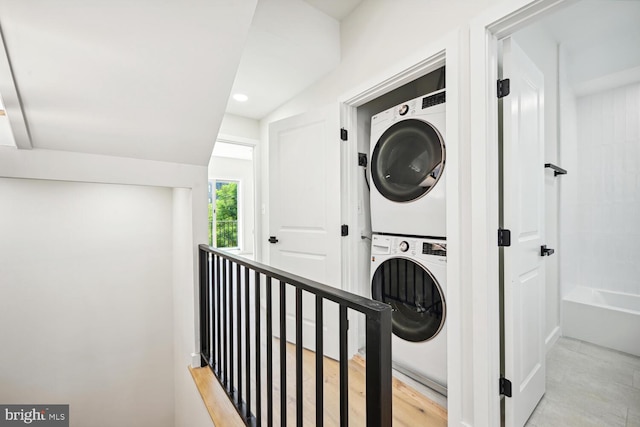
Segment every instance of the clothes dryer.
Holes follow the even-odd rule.
[[[446,287],[446,241],[398,236],[372,235],[371,278],[371,298],[391,305],[393,309],[392,318],[392,360],[395,368],[403,373],[441,393],[446,395],[447,378]]]
[[[371,177],[371,220],[373,232],[426,237],[446,237],[445,161],[446,157],[445,132],[445,118],[446,94],[445,89],[414,99],[375,115],[371,119],[370,171]]]

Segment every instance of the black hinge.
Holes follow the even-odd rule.
[[[341,236],[348,236],[348,225],[342,225],[341,228]]]
[[[367,155],[364,153],[358,153],[358,166],[366,167],[367,165]]]
[[[504,79],[502,80],[498,80],[497,85],[497,96],[498,98],[502,98],[510,94],[510,80],[508,79]]]
[[[340,137],[342,141],[347,141],[348,139],[348,132],[345,128],[341,128],[340,131]]]
[[[500,394],[505,396],[508,397],[512,397],[512,385],[511,381],[501,376],[499,382]]]
[[[510,230],[506,229],[498,229],[498,246],[504,247],[508,247],[511,243],[511,239]]]

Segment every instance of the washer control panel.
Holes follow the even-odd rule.
[[[414,256],[419,255],[427,255],[441,257],[446,257],[446,241],[427,240],[402,236],[378,235],[372,235],[372,243],[371,252],[372,256],[379,255],[405,254]]]

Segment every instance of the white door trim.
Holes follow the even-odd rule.
[[[247,146],[255,147],[259,144],[259,140],[227,134],[219,134],[217,138],[216,137],[216,142],[222,142],[232,144]]]
[[[258,241],[258,236],[262,236],[262,228],[261,215],[258,209],[260,198],[259,194],[260,190],[258,179],[260,171],[260,152],[259,147],[260,141],[255,139],[226,134],[219,134],[216,139],[216,142],[220,142],[250,147],[252,148],[253,188],[253,208],[254,212],[253,237],[253,254],[254,260],[260,261],[262,254],[262,247]]]
[[[515,0],[500,4],[474,19],[470,25],[470,132],[472,136],[471,153],[471,239],[472,243],[471,284],[473,302],[473,390],[474,426],[500,426],[500,400],[498,379],[500,374],[499,295],[498,285],[499,281],[497,236],[498,222],[498,132],[496,84],[497,80],[497,40],[507,36],[562,6],[572,3],[574,0]]]
[[[466,103],[461,99],[461,59],[466,52],[461,46],[463,38],[459,28],[442,38],[432,43],[416,54],[396,63],[378,76],[339,97],[341,105],[341,126],[349,130],[349,139],[344,146],[343,157],[343,178],[342,183],[343,205],[348,209],[343,218],[353,229],[358,222],[357,201],[357,178],[359,171],[357,164],[357,107],[385,94],[446,64],[447,105],[446,110],[447,146],[447,231],[448,254],[447,271],[448,349],[448,413],[449,425],[463,425],[463,409],[464,389],[471,389],[471,380],[464,376],[465,366],[471,363],[472,353],[463,351],[462,310],[463,299],[462,280],[463,275],[461,233],[461,201],[462,195],[460,185],[460,116]],[[356,265],[361,230],[352,230],[345,242],[343,276],[345,284],[356,284],[368,279],[359,276]]]

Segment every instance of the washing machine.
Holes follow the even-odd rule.
[[[446,93],[444,89],[414,99],[375,115],[371,118],[370,174],[372,183],[370,200],[372,229],[374,233],[383,233],[444,238],[446,234],[445,165],[446,157],[445,132],[445,119]]]
[[[371,277],[371,298],[392,305],[392,360],[394,368],[446,396],[447,382],[446,279],[446,242],[442,240],[383,235],[372,235]]]

